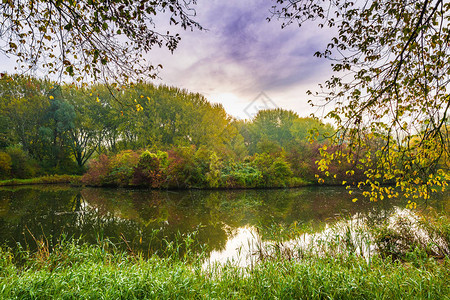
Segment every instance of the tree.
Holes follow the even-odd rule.
[[[335,130],[331,124],[324,124],[318,119],[307,117],[305,118],[301,118],[295,119],[290,129],[293,137],[297,142],[306,141],[310,140],[311,134],[315,137],[320,141],[324,141],[333,134]]]
[[[36,145],[39,144],[38,139],[39,134],[38,130],[42,122],[42,118],[49,106],[47,92],[50,88],[51,82],[34,78],[29,76],[11,75],[3,75],[0,79],[0,123],[2,120],[5,127],[2,131],[4,132],[4,144],[9,146],[20,143],[24,150],[31,152],[35,156]]]
[[[70,127],[66,136],[67,142],[78,165],[78,167],[82,168],[95,151],[98,149],[102,141],[102,133],[104,130],[102,124],[102,117],[104,118],[103,104],[98,99],[98,102],[90,99],[89,93],[84,89],[77,89],[69,88],[64,91],[65,100],[73,107],[75,114],[72,127]]]
[[[319,169],[326,171],[331,161],[349,161],[357,168],[364,168],[367,180],[364,184],[369,185],[371,191],[366,194],[373,200],[395,195],[393,188],[384,188],[381,183],[393,182],[402,189],[405,195],[412,198],[421,197],[427,199],[435,184],[445,187],[449,178],[448,164],[442,164],[442,158],[448,158],[449,149],[448,120],[450,101],[448,86],[450,79],[450,31],[448,26],[450,19],[450,2],[441,0],[404,1],[400,0],[350,1],[320,0],[277,0],[273,8],[273,16],[284,20],[283,27],[295,23],[300,26],[309,20],[316,20],[320,27],[334,27],[338,31],[325,50],[314,55],[334,61],[332,67],[335,74],[321,86],[322,92],[315,94],[323,97],[324,102],[317,105],[335,104],[327,115],[339,127],[333,143],[343,146],[332,153],[324,149],[322,159],[319,163]],[[419,143],[412,148],[410,140],[417,136]],[[381,142],[381,146],[377,150],[372,146]]]
[[[0,152],[0,179],[3,179],[8,178],[9,174],[11,170],[11,158],[8,154],[4,152]]]
[[[191,18],[196,15],[191,6],[196,1],[176,0],[158,0],[154,1],[144,0],[135,1],[119,0],[96,1],[92,0],[5,0],[0,3],[0,41],[0,52],[15,55],[21,66],[27,69],[43,68],[50,73],[57,73],[60,77],[64,74],[75,76],[78,81],[85,75],[91,78],[101,78],[108,81],[121,79],[126,81],[130,79],[135,80],[155,75],[156,67],[147,63],[143,56],[154,46],[165,47],[172,51],[176,48],[180,38],[178,34],[162,33],[156,30],[155,18],[160,15],[168,18],[169,24],[178,25],[185,29],[203,28]]]
[[[2,114],[0,114],[0,148],[4,148],[8,146],[11,142],[11,137],[9,133],[10,131],[8,127],[9,127],[8,121],[7,117]]]
[[[56,85],[48,92],[49,104],[48,108],[42,117],[42,125],[39,129],[40,136],[39,137],[40,146],[39,150],[42,156],[40,160],[45,161],[45,168],[51,172],[64,173],[68,173],[74,166],[70,154],[71,150],[69,144],[70,144],[69,140],[70,132],[75,129],[75,121],[76,115],[74,107],[63,98],[62,88]]]
[[[140,83],[116,93],[115,97],[123,104],[137,109],[124,111],[122,119],[126,120],[121,123],[119,128],[127,147],[135,149],[147,147],[153,147],[161,149],[170,149],[173,145],[186,146],[193,145],[197,147],[206,146],[210,149],[214,149],[218,153],[224,153],[235,144],[232,140],[238,136],[237,130],[231,125],[232,121],[225,111],[222,105],[209,103],[205,97],[197,93],[190,93],[185,90],[161,85],[157,87],[147,83]]]
[[[260,110],[254,118],[253,121],[253,133],[255,136],[255,141],[261,140],[265,138],[271,141],[275,142],[282,147],[286,147],[293,138],[292,134],[290,130],[295,120],[296,120],[300,117],[294,112],[278,108],[276,109],[272,109]]]

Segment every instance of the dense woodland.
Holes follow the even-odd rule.
[[[86,87],[60,86],[50,81],[28,76],[4,75],[0,81],[0,166],[2,179],[11,178],[27,178],[49,174],[84,174],[85,183],[95,185],[143,185],[155,187],[277,187],[301,185],[315,180],[319,150],[334,129],[313,118],[301,118],[295,112],[279,109],[261,111],[251,120],[237,120],[229,116],[221,105],[210,103],[204,96],[173,87],[139,84],[123,87],[100,85]]]
[[[228,115],[220,104],[210,103],[204,96],[173,87],[157,86],[147,83],[124,86],[99,85],[79,87],[68,85],[58,85],[53,82],[33,77],[16,75],[4,75],[0,81],[0,179],[33,177],[52,174],[80,174],[85,184],[99,186],[143,186],[157,188],[228,188],[291,187],[314,183],[341,184],[358,184],[368,178],[377,164],[376,155],[383,141],[374,139],[365,145],[360,158],[352,162],[340,161],[323,168],[322,163],[336,149],[352,152],[352,148],[346,148],[344,144],[332,146],[328,138],[335,135],[335,128],[314,118],[301,118],[295,112],[281,109],[261,110],[252,120],[237,120]],[[393,177],[385,177],[382,183],[392,183]],[[444,164],[449,162],[444,156],[440,158]]]

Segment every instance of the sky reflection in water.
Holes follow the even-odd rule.
[[[233,257],[233,251],[243,251],[257,237],[256,228],[262,241],[270,240],[282,234],[283,228],[307,226],[317,230],[323,229],[326,223],[335,223],[339,216],[350,217],[357,213],[370,214],[373,223],[381,220],[393,212],[396,206],[405,207],[406,201],[372,203],[364,201],[351,203],[355,193],[350,197],[345,190],[338,187],[311,187],[299,189],[283,190],[185,191],[170,192],[162,191],[112,189],[72,188],[64,186],[28,187],[6,188],[0,189],[0,244],[14,248],[19,243],[32,250],[36,248],[36,239],[46,238],[50,244],[57,244],[63,234],[68,238],[78,238],[87,243],[96,243],[100,240],[110,240],[123,249],[131,247],[134,252],[140,252],[145,256],[154,254],[165,255],[170,241],[182,241],[187,236],[195,237],[196,243],[191,247],[193,251],[205,251],[212,261],[224,261],[228,257]],[[445,193],[428,202],[428,206],[445,213],[449,213],[449,196]],[[182,244],[178,251],[182,254],[185,250]]]

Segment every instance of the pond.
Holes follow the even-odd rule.
[[[48,185],[50,186],[28,186],[0,188],[0,244],[15,248],[20,244],[24,248],[32,250],[36,249],[38,241],[45,240],[51,246],[57,244],[62,237],[71,238],[78,238],[87,243],[97,243],[101,241],[109,241],[121,248],[141,253],[145,256],[155,253],[163,255],[172,242],[180,242],[188,236],[194,237],[196,242],[191,248],[203,251],[212,257],[219,257],[235,246],[236,240],[254,234],[256,227],[258,236],[263,240],[270,240],[277,231],[273,228],[306,225],[319,231],[326,224],[331,224],[341,217],[351,217],[357,214],[369,215],[372,221],[377,222],[387,217],[398,207],[404,208],[407,201],[403,200],[371,202],[362,199],[355,203],[351,200],[357,192],[350,196],[345,189],[338,187],[309,187],[294,189],[209,191],[203,190],[166,191],[88,188]],[[448,193],[437,195],[426,203],[426,207],[449,215],[450,207],[450,197]],[[418,210],[424,209],[425,205],[419,205]]]

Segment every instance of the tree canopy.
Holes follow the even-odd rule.
[[[87,182],[91,184],[148,185],[155,187],[270,187],[295,186],[314,181],[317,168],[314,163],[319,157],[320,143],[308,141],[308,132],[316,131],[323,136],[330,136],[335,129],[313,118],[301,118],[294,112],[281,109],[261,110],[253,120],[236,120],[229,116],[221,105],[211,103],[202,95],[177,88],[146,83],[134,84],[121,89],[111,91],[106,84],[97,84],[85,87],[75,87],[69,84],[58,85],[54,82],[30,76],[5,74],[0,80],[0,167],[4,178],[25,178],[45,174],[63,174],[84,173],[88,168]],[[124,105],[134,109],[123,109]]]
[[[445,185],[449,177],[449,115],[450,97],[448,87],[450,76],[450,5],[449,1],[435,0],[407,1],[399,0],[352,1],[318,0],[277,0],[273,8],[273,18],[283,19],[283,27],[294,23],[300,25],[313,19],[321,27],[335,28],[337,32],[324,51],[316,52],[316,56],[330,59],[335,74],[320,87],[321,91],[314,94],[322,97],[323,103],[313,103],[328,108],[327,117],[332,118],[338,129],[333,143],[343,146],[332,151],[324,149],[319,168],[326,172],[332,161],[350,161],[354,168],[367,168],[365,184],[372,189],[367,195],[373,200],[393,195],[394,189],[383,188],[383,182],[392,181],[402,188],[406,196],[428,198],[430,192],[436,190],[435,185]]]
[[[40,68],[51,74],[74,76],[79,82],[85,76],[96,79],[100,78],[107,81],[140,80],[155,76],[158,67],[146,61],[144,54],[154,47],[167,47],[171,52],[176,48],[180,38],[179,34],[171,33],[156,25],[155,19],[166,20],[168,24],[180,26],[184,29],[203,29],[193,18],[195,12],[191,6],[197,1],[175,0],[159,0],[155,1],[143,0],[136,1],[118,0],[99,1],[91,0],[71,0],[67,1],[55,0],[5,0],[0,3],[0,51],[7,55],[14,55],[24,70]]]

